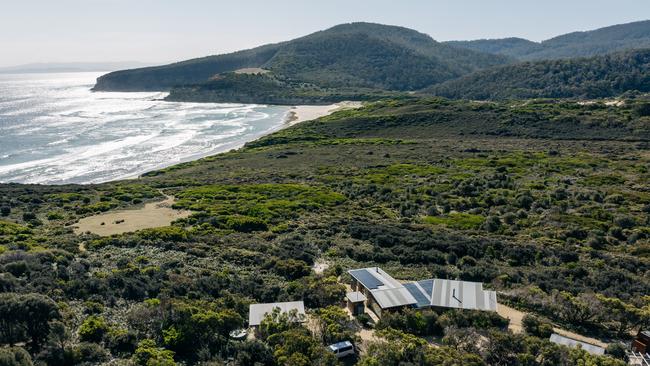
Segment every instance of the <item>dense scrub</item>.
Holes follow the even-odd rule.
[[[629,101],[624,106],[582,105],[570,102],[538,101],[487,104],[428,99],[383,102],[292,127],[251,143],[243,149],[159,170],[137,180],[86,186],[0,186],[0,207],[10,208],[0,220],[0,343],[14,348],[3,348],[0,357],[22,363],[27,355],[36,363],[56,365],[106,362],[110,359],[144,365],[234,360],[236,364],[296,365],[337,364],[323,347],[336,340],[352,339],[365,322],[344,318],[338,306],[345,293],[343,269],[378,264],[402,280],[438,277],[480,281],[499,292],[499,300],[538,315],[526,321],[526,334],[514,335],[505,330],[507,320],[492,314],[450,311],[396,314],[377,324],[380,337],[357,362],[368,365],[408,363],[458,365],[620,365],[619,361],[557,346],[545,340],[550,322],[604,339],[625,340],[638,328],[650,326],[650,221],[648,116],[640,117],[638,102]],[[91,235],[73,235],[70,225],[80,218],[114,208],[133,207],[162,197],[162,192],[177,197],[176,207],[194,210],[194,215],[166,227],[102,238]],[[310,308],[315,326],[293,325],[277,313],[266,320],[258,340],[241,342],[228,339],[229,332],[246,324],[248,303],[301,300]],[[319,275],[311,268],[321,258],[332,265]],[[33,308],[39,317],[24,317],[16,309]],[[421,337],[433,337],[443,347],[433,348]]]
[[[447,43],[453,46],[466,48],[478,51],[514,57],[521,60],[542,60],[578,57],[588,57],[632,49],[650,47],[650,21],[647,20],[617,25],[584,32],[574,32],[552,38],[538,43],[519,38],[489,39],[470,41],[453,41]]]
[[[528,62],[484,70],[430,88],[426,91],[443,97],[482,100],[534,98],[603,98],[617,96],[626,92],[639,92],[646,93],[650,91],[650,49],[645,49],[594,57],[563,60]]]

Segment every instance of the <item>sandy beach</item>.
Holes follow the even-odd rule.
[[[329,105],[309,106],[293,106],[287,117],[286,125],[291,126],[301,122],[317,119],[323,117],[340,110],[347,109],[353,109],[360,108],[363,104],[360,102],[354,102],[347,101]]]

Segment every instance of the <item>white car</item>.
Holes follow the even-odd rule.
[[[328,348],[332,353],[336,355],[337,358],[342,358],[355,353],[354,347],[352,343],[348,341],[342,341],[344,342],[339,342],[328,346]]]

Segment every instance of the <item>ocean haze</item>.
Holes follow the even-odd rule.
[[[96,183],[132,177],[151,170],[233,149],[283,126],[290,107],[232,104],[163,103],[164,93],[93,93],[89,90],[100,73],[0,75],[0,182],[34,183],[43,184]]]

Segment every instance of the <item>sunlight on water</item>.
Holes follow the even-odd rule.
[[[231,104],[168,103],[160,100],[165,93],[92,93],[90,89],[99,73],[0,75],[0,182],[55,184],[74,183],[95,183],[136,176],[150,170],[240,147],[245,143],[280,128],[284,122],[289,107]]]

